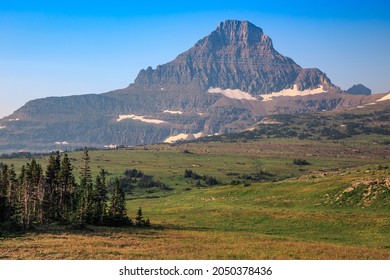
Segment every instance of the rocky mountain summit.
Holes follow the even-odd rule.
[[[219,24],[216,30],[196,43],[192,48],[181,54],[174,60],[166,64],[158,66],[155,70],[150,67],[140,72],[135,80],[135,85],[143,87],[171,89],[188,88],[204,91],[211,88],[232,89],[237,89],[255,96],[280,91],[284,89],[293,88],[295,84],[299,91],[321,87],[326,91],[331,89],[340,90],[332,84],[326,75],[318,69],[303,69],[290,58],[283,56],[274,49],[271,38],[265,34],[262,29],[247,21],[228,20]]]
[[[350,94],[359,95],[371,95],[371,89],[370,89],[365,86],[361,84],[356,84],[358,85],[354,85],[346,91]]]
[[[296,64],[292,59],[284,56],[276,51],[269,36],[265,35],[262,29],[247,21],[228,20],[219,24],[213,32],[196,43],[193,47],[179,55],[172,61],[152,69],[151,67],[140,71],[135,81],[126,88],[104,93],[62,97],[50,97],[30,101],[11,115],[0,120],[0,153],[18,151],[43,151],[72,149],[86,146],[103,147],[127,146],[163,142],[172,143],[179,140],[192,139],[212,135],[243,131],[261,121],[264,117],[277,114],[299,114],[322,111],[345,110],[355,107],[363,107],[367,104],[390,99],[385,95],[352,95],[344,93],[318,68],[305,69]]]

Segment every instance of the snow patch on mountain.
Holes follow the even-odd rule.
[[[180,115],[184,113],[182,111],[178,111],[164,110],[164,113],[175,114],[179,114]]]
[[[197,139],[205,136],[205,133],[201,132],[197,132],[199,133],[191,134],[187,134],[183,133],[175,135],[169,137],[164,140],[164,143],[174,143],[178,141],[191,140]]]
[[[189,135],[190,134],[186,134],[182,133],[177,135],[171,136],[169,137],[164,140],[164,143],[173,143],[178,141],[187,140],[189,139],[187,139]]]
[[[69,145],[69,142],[65,141],[58,141],[54,143],[57,145]]]
[[[377,102],[385,101],[386,100],[390,100],[390,93],[388,94],[376,101]]]
[[[128,115],[119,115],[119,116],[116,121],[119,122],[128,119],[136,120],[147,123],[159,124],[166,123],[165,121],[156,119],[148,119],[144,117],[146,116],[139,116],[132,114]]]
[[[203,137],[204,137],[207,135],[203,132],[199,132],[195,134],[193,134],[196,140],[197,139]]]
[[[272,94],[267,94],[259,95],[264,99],[261,101],[269,101],[276,97],[289,96],[302,96],[309,95],[318,94],[326,92],[323,88],[323,86],[322,85],[317,88],[313,89],[307,89],[302,91],[298,89],[297,85],[295,84],[291,90],[291,88],[282,90],[283,91],[275,92],[270,93]]]
[[[108,145],[104,145],[104,148],[109,149],[116,149],[118,146],[114,144],[110,144]]]
[[[222,89],[218,87],[216,88],[209,88],[208,91],[209,93],[216,94],[221,94],[228,98],[242,100],[258,100],[247,92],[244,92],[238,89]]]

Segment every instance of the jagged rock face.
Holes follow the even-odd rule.
[[[358,85],[354,85],[346,91],[350,94],[357,95],[371,95],[371,89],[370,89],[365,86],[361,84],[356,84]]]
[[[297,86],[297,89],[302,91],[306,89],[313,89],[318,87],[319,86],[323,86],[324,90],[336,89],[337,92],[337,87],[334,86],[326,75],[318,69],[316,68],[311,68],[309,69],[301,69],[297,78],[295,82]]]
[[[231,20],[220,23],[216,30],[196,43],[194,47],[181,54],[174,61],[159,66],[154,70],[150,67],[145,70],[141,70],[135,81],[135,86],[170,89],[183,87],[187,89],[205,90],[218,87],[224,89],[239,89],[254,95],[276,92],[292,87],[297,84],[299,90],[316,88],[321,85],[326,89],[334,87],[324,73],[317,69],[303,69],[291,59],[280,54],[274,48],[271,39],[263,33],[263,30],[247,21],[238,21]]]

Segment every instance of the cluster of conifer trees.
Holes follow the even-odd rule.
[[[186,169],[183,176],[185,178],[190,178],[195,180],[199,180],[197,183],[197,185],[201,186],[200,180],[202,180],[204,181],[206,185],[211,186],[217,185],[219,184],[218,180],[214,177],[206,175],[201,176],[199,175],[195,172],[191,170],[188,170]]]
[[[21,168],[20,175],[16,174],[14,166],[3,165],[0,169],[0,224],[7,224],[25,229],[31,228],[36,225],[57,222],[71,223],[77,225],[102,225],[119,226],[132,224],[126,213],[125,196],[118,178],[114,180],[110,202],[108,199],[108,191],[106,182],[105,171],[101,170],[93,182],[90,166],[90,158],[85,148],[82,160],[83,164],[81,168],[80,180],[77,184],[73,171],[73,167],[66,153],[62,157],[59,152],[51,156],[45,172],[40,164],[34,159]],[[148,225],[150,221],[142,219],[142,210],[139,209],[136,220],[136,225]]]

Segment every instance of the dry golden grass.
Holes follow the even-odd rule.
[[[42,233],[28,233],[22,236],[4,239],[0,244],[0,255],[1,259],[86,259],[94,260],[107,259],[113,260],[126,259],[142,259],[146,260],[157,259],[344,259],[390,259],[390,251],[370,248],[309,242],[297,241],[279,238],[274,238],[254,233],[182,230],[168,229],[164,230],[158,229],[123,229],[95,228],[90,232],[70,232],[60,233],[56,231],[48,230]]]

